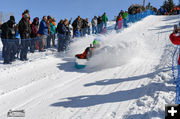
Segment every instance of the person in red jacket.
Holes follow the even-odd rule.
[[[180,45],[180,28],[174,27],[174,31],[173,32],[169,37],[171,41],[174,45]],[[179,58],[178,63],[180,66],[180,55],[179,53]]]

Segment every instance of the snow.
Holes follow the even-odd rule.
[[[16,61],[11,65],[4,65],[1,56],[0,57],[0,119],[6,119],[8,110],[25,110],[25,119],[151,119],[160,119],[164,118],[164,110],[165,104],[173,104],[175,96],[175,86],[173,83],[171,69],[171,57],[175,47],[171,43],[168,38],[173,29],[173,25],[179,23],[179,16],[150,16],[140,21],[130,25],[130,27],[119,32],[114,31],[110,31],[106,34],[102,35],[92,35],[81,38],[74,39],[67,54],[54,52],[50,50],[43,53],[36,52],[33,54],[28,54],[29,61],[24,62]],[[85,69],[76,69],[74,66],[74,55],[83,52],[96,37],[100,38],[101,46],[90,61]],[[109,23],[109,25],[113,25],[113,23]],[[2,44],[0,44],[0,48],[2,48]]]

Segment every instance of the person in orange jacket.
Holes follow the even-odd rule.
[[[174,29],[173,33],[169,36],[169,37],[171,41],[174,45],[180,45],[180,26],[178,29],[177,26],[175,26]],[[179,58],[178,63],[180,66],[180,55],[179,53]]]

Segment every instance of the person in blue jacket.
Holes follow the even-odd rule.
[[[39,50],[40,52],[44,52],[46,50],[44,50],[46,42],[47,42],[48,31],[48,27],[46,23],[47,22],[47,18],[45,15],[40,23],[39,29],[38,33],[40,37],[39,38]]]
[[[75,31],[75,37],[81,37],[82,35],[82,34],[79,27],[77,27]]]

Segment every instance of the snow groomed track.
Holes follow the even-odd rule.
[[[118,33],[113,31],[105,35],[100,35],[102,43],[100,46],[106,50],[100,50],[100,54],[95,57],[90,62],[86,69],[79,70],[74,68],[74,54],[82,52],[93,40],[96,36],[89,36],[79,39],[71,44],[71,48],[68,54],[61,54],[53,53],[50,51],[43,53],[36,52],[35,54],[29,54],[29,61],[25,62],[17,61],[11,65],[3,65],[1,59],[0,64],[0,119],[6,119],[8,110],[11,109],[25,109],[25,119],[133,119],[147,119],[151,118],[158,119],[164,118],[164,104],[174,103],[175,91],[175,86],[173,83],[171,69],[171,57],[175,48],[170,42],[168,38],[173,29],[173,25],[179,23],[179,16],[150,16],[140,21],[133,24],[128,28]]]

